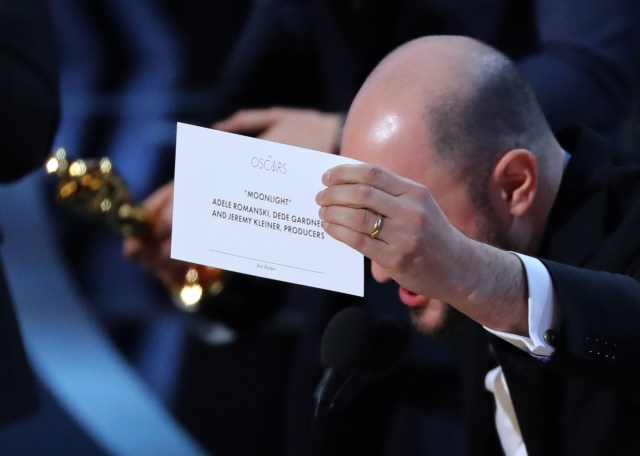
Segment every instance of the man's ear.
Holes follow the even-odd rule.
[[[506,205],[509,212],[512,216],[521,216],[527,213],[533,202],[536,194],[537,186],[537,162],[535,156],[530,151],[523,149],[515,149],[508,152],[501,157],[494,168],[491,179],[492,186],[498,191],[501,202]]]

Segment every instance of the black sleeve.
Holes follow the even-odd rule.
[[[0,4],[0,107],[0,136],[2,144],[2,164],[0,168],[0,183],[16,180],[43,163],[46,156],[50,151],[51,143],[58,123],[59,111],[57,74],[53,41],[46,6],[44,0],[3,0]]]
[[[551,275],[556,297],[562,316],[562,325],[558,340],[558,344],[550,366],[566,372],[583,376],[587,380],[618,387],[637,389],[640,372],[637,368],[640,363],[640,284],[639,278],[632,273],[628,275],[589,270],[544,260],[544,263]]]

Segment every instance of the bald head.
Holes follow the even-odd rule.
[[[456,36],[428,36],[411,41],[399,47],[386,56],[371,73],[363,86],[363,91],[371,85],[385,87],[389,93],[420,88],[422,95],[435,96],[464,88],[467,83],[475,74],[479,73],[477,65],[486,61],[488,54],[497,54],[491,48],[479,42],[469,38]]]
[[[543,167],[548,152],[553,149],[554,139],[531,89],[510,60],[494,49],[470,38],[451,36],[434,36],[414,40],[395,50],[382,61],[366,81],[354,102],[353,109],[357,111],[361,102],[364,109],[371,109],[372,97],[386,104],[388,109],[419,118],[434,159],[449,171],[465,175],[472,194],[478,196],[497,159],[507,151],[520,148],[530,150]]]
[[[405,182],[401,195],[381,184],[374,193],[387,203],[385,217],[386,231],[397,230],[400,250],[414,244],[425,245],[442,239],[431,238],[434,226],[424,220],[430,218],[433,200],[453,227],[469,238],[504,249],[528,253],[537,251],[545,231],[545,227],[562,175],[562,152],[550,131],[530,88],[507,58],[490,47],[468,38],[446,36],[422,38],[405,44],[386,57],[370,75],[353,102],[344,128],[341,154],[386,168],[418,184]],[[401,299],[410,306],[418,327],[431,332],[447,327],[447,305],[441,301],[401,291]],[[377,281],[385,281],[391,278],[389,271],[372,260],[372,272]],[[409,237],[399,227],[414,222],[423,233],[409,230]],[[394,182],[403,182],[398,176],[393,176]]]

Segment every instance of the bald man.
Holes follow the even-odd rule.
[[[400,298],[409,308],[416,327],[435,335],[453,327],[458,340],[469,407],[469,454],[564,455],[640,454],[640,395],[638,391],[640,347],[640,159],[619,151],[587,130],[573,129],[554,137],[530,89],[508,59],[491,48],[465,37],[418,38],[391,53],[371,74],[354,100],[345,125],[341,153],[367,164],[335,167],[322,176],[327,188],[316,196],[326,232],[372,259],[372,273],[377,280],[398,282]],[[490,366],[494,354],[498,366]]]

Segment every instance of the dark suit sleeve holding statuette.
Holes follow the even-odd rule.
[[[38,0],[4,0],[0,5],[0,113],[0,139],[3,151],[2,164],[0,168],[0,182],[9,182],[19,179],[32,170],[42,165],[49,151],[58,120],[57,76],[45,2]],[[37,402],[33,378],[27,362],[4,273],[0,263],[0,424],[19,417],[34,409]]]

